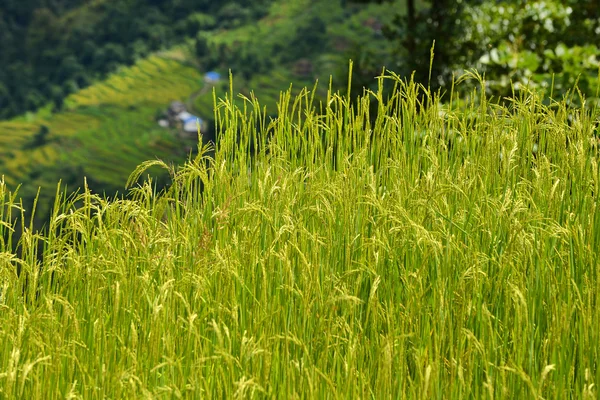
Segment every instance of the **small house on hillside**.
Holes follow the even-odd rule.
[[[164,128],[177,128],[180,136],[193,136],[198,134],[198,127],[201,133],[205,133],[207,128],[207,123],[203,119],[188,112],[185,104],[180,101],[172,101],[163,116],[159,117],[157,121],[158,125]]]
[[[205,131],[205,122],[199,117],[193,115],[186,111],[182,111],[184,112],[179,113],[176,118],[181,121],[183,132],[190,134],[194,134],[198,133],[198,126],[201,132]]]
[[[215,84],[219,82],[221,78],[221,75],[218,73],[214,71],[209,71],[211,72],[206,73],[204,77],[204,79],[205,83],[214,85]]]
[[[180,101],[172,101],[169,106],[168,110],[167,111],[169,118],[174,118],[180,114],[181,113],[186,111],[186,107],[184,103]]]

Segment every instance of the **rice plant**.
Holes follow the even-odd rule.
[[[287,92],[281,95],[276,119],[268,119],[257,100],[249,95],[241,107],[232,92],[215,102],[215,120],[220,139],[215,150],[206,146],[179,168],[157,160],[144,163],[129,177],[130,199],[105,199],[84,188],[79,195],[58,196],[46,233],[35,232],[25,219],[17,196],[0,183],[2,250],[0,257],[0,398],[444,398],[597,398],[600,379],[599,247],[597,109],[568,107],[568,100],[547,103],[536,92],[502,103],[489,101],[483,91],[457,106],[409,80],[387,73],[379,78],[379,90],[354,99],[329,91],[326,101],[317,103],[310,89],[293,98]],[[173,178],[169,189],[157,193],[150,178],[140,180],[151,165],[164,167]],[[8,251],[15,223],[23,230],[17,255]]]

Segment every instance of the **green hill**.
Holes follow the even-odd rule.
[[[70,96],[65,101],[65,110],[56,114],[40,112],[13,120],[0,122],[0,136],[4,152],[0,159],[0,168],[7,184],[14,188],[17,184],[24,184],[20,193],[24,198],[32,199],[40,186],[44,189],[42,194],[44,200],[55,194],[53,188],[59,180],[73,189],[81,187],[85,175],[92,189],[111,195],[122,189],[131,170],[144,160],[158,158],[180,162],[186,158],[184,143],[172,132],[158,126],[155,117],[158,111],[165,108],[170,100],[185,99],[203,87],[202,76],[198,70],[179,61],[157,56],[152,56],[114,74],[106,80]],[[41,201],[49,207],[50,201]]]

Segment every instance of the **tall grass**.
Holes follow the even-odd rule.
[[[178,169],[156,160],[143,164],[130,176],[131,199],[106,200],[85,189],[77,196],[59,196],[45,234],[35,232],[21,219],[18,199],[0,184],[2,247],[0,258],[0,398],[318,398],[597,398],[600,375],[599,253],[600,235],[598,144],[594,135],[596,110],[568,108],[567,101],[546,103],[534,92],[502,105],[488,101],[483,93],[459,108],[447,105],[421,87],[391,74],[380,77],[380,89],[352,101],[347,95],[330,92],[326,101],[317,105],[310,89],[295,98],[282,93],[277,120],[269,120],[255,98],[246,98],[243,107],[235,106],[233,92],[216,102],[215,116],[221,139],[214,154],[206,147]],[[151,164],[169,169],[173,182],[168,191],[156,193],[150,180],[136,183]],[[13,223],[24,224],[18,256],[9,252]]]

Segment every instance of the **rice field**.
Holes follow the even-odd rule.
[[[156,160],[142,164],[130,175],[130,199],[105,199],[86,190],[75,196],[58,196],[45,233],[35,232],[22,217],[15,195],[0,184],[2,246],[0,264],[0,398],[400,398],[596,399],[600,380],[600,287],[598,253],[600,247],[599,174],[597,131],[598,109],[567,107],[568,101],[546,102],[535,92],[506,103],[490,102],[482,93],[458,107],[391,73],[380,78],[380,89],[351,101],[347,95],[329,92],[324,102],[315,102],[312,91],[280,95],[277,119],[267,119],[257,100],[248,96],[240,107],[233,92],[214,102],[220,139],[214,154],[206,147],[178,169]],[[150,180],[139,179],[150,166],[162,166],[172,175],[172,186],[157,194]],[[9,251],[13,224],[23,224],[18,256]]]
[[[47,218],[55,193],[56,183],[60,180],[72,191],[83,185],[83,176],[87,177],[91,189],[98,193],[123,191],[127,178],[133,169],[143,161],[157,157],[167,161],[182,162],[186,159],[184,145],[172,133],[158,126],[156,122],[157,111],[166,109],[171,100],[184,100],[203,87],[202,74],[196,69],[181,62],[153,55],[128,68],[123,68],[104,81],[99,82],[68,97],[63,110],[53,113],[45,110],[8,121],[0,121],[0,176],[4,176],[7,187],[12,190],[21,185],[20,192],[28,209],[41,186],[38,216]],[[35,140],[43,128],[47,133],[44,140]]]

